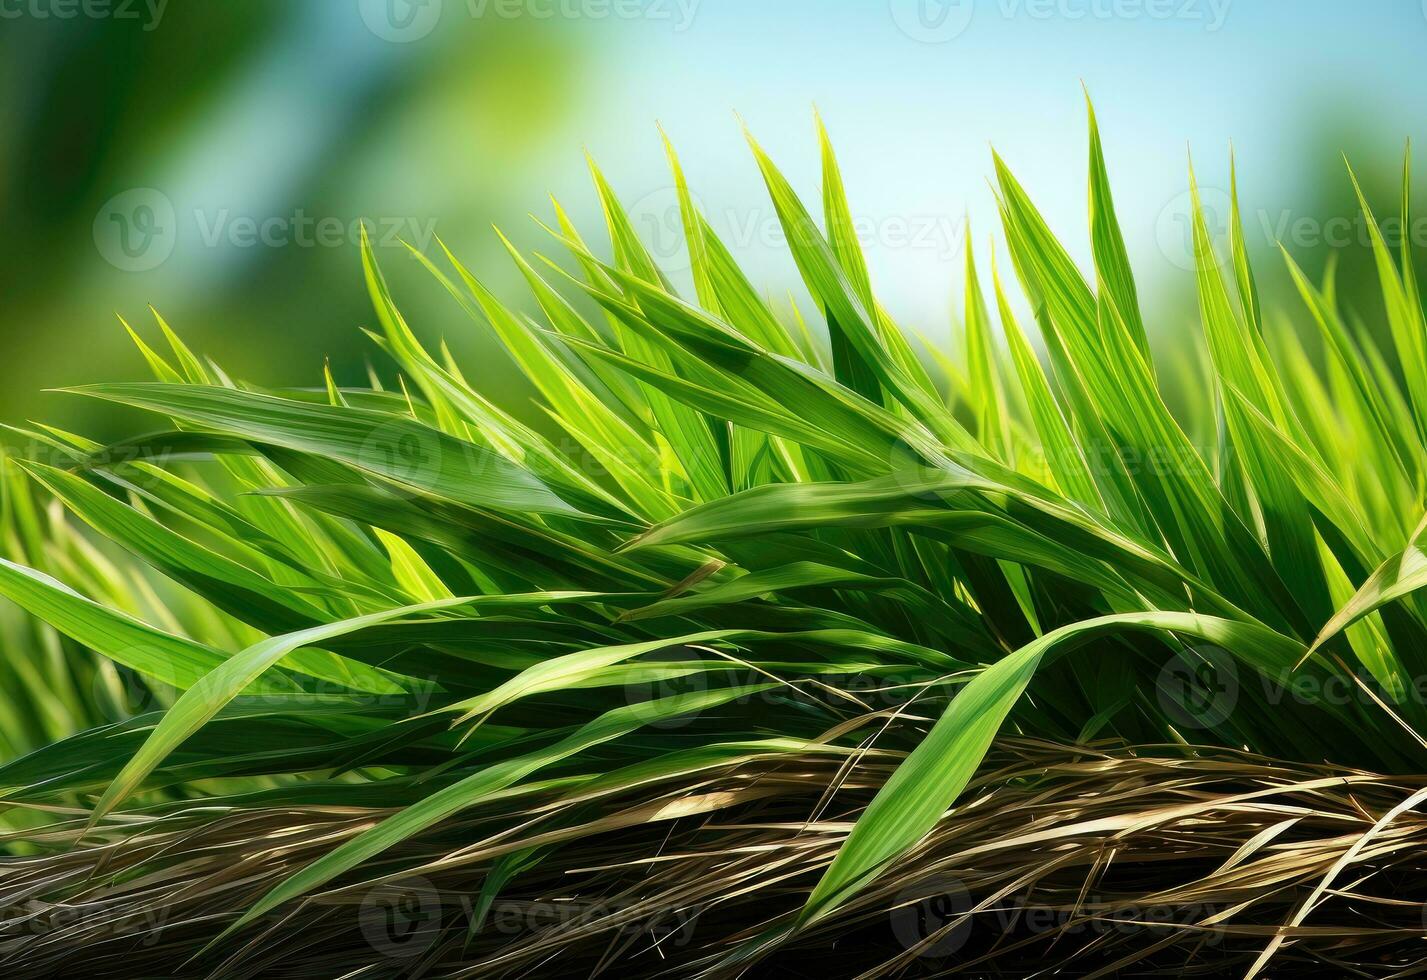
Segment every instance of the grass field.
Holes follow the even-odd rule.
[[[1078,976],[1138,968],[1280,976],[1300,970],[1398,976],[1422,959],[1427,633],[1424,497],[1427,477],[1427,326],[1409,247],[1394,248],[1369,214],[1382,307],[1342,309],[1332,279],[1311,282],[1285,254],[1302,308],[1262,309],[1235,199],[1225,255],[1195,209],[1200,342],[1153,357],[1092,114],[1088,165],[1093,276],[1077,267],[999,157],[994,182],[1008,254],[968,256],[955,354],[902,329],[876,300],[827,135],[817,218],[754,142],[751,146],[813,308],[769,304],[697,210],[670,148],[695,294],[678,296],[596,169],[610,245],[588,243],[558,209],[548,231],[564,265],[511,250],[541,315],[519,315],[450,253],[415,254],[478,330],[493,331],[534,391],[534,406],[493,404],[444,349],[422,347],[364,248],[378,359],[369,386],[269,390],[232,380],[163,323],[131,331],[156,380],[88,386],[75,394],[154,413],[154,430],[108,447],[43,425],[15,430],[6,462],[0,727],[6,854],[0,864],[0,965],[9,976],[235,976],[734,975],[1023,974],[1056,961]],[[1172,369],[1190,380],[1174,415],[1158,374]]]

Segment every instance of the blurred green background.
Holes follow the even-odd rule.
[[[104,438],[129,423],[108,409],[41,389],[145,373],[114,314],[151,333],[150,302],[192,343],[237,376],[272,385],[317,383],[325,356],[342,382],[359,382],[369,350],[357,327],[370,321],[352,228],[367,219],[398,300],[421,335],[447,338],[478,384],[498,391],[513,383],[509,367],[396,241],[431,247],[436,234],[505,296],[521,296],[491,224],[531,249],[545,239],[526,213],[548,218],[552,191],[593,239],[600,224],[581,151],[595,155],[677,279],[681,266],[657,121],[671,134],[709,218],[771,295],[798,289],[734,115],[737,111],[811,200],[818,182],[811,109],[817,104],[838,147],[876,282],[894,316],[935,339],[947,336],[968,215],[978,241],[994,236],[988,141],[1006,157],[1078,258],[1086,259],[1083,82],[1096,99],[1122,220],[1163,357],[1195,317],[1185,241],[1187,145],[1211,209],[1222,222],[1232,139],[1252,242],[1267,280],[1281,284],[1274,242],[1281,237],[1315,271],[1336,254],[1348,293],[1369,264],[1360,227],[1326,223],[1355,212],[1340,153],[1346,151],[1384,211],[1397,206],[1403,138],[1427,133],[1427,92],[1414,69],[1427,47],[1427,17],[1419,0],[1353,4],[1328,0],[868,0],[332,0],[163,3],[159,0],[0,0],[0,351],[0,422],[39,417]]]

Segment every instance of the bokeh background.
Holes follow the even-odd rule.
[[[683,265],[658,126],[668,131],[711,222],[773,297],[800,291],[740,129],[740,117],[812,202],[817,196],[816,105],[836,142],[877,288],[897,319],[935,339],[951,335],[968,218],[978,246],[994,238],[991,146],[1005,157],[1077,257],[1087,260],[1084,84],[1096,102],[1121,216],[1160,357],[1172,357],[1195,319],[1187,241],[1187,170],[1190,152],[1213,219],[1223,222],[1232,140],[1251,244],[1270,291],[1283,288],[1275,242],[1282,239],[1314,271],[1335,255],[1347,288],[1371,265],[1341,158],[1346,152],[1380,209],[1397,207],[1404,139],[1427,135],[1427,17],[1422,0],[744,0],[189,0],[0,0],[0,422],[39,417],[105,437],[129,423],[108,409],[41,389],[145,374],[115,315],[152,334],[148,303],[234,375],[269,385],[317,384],[325,356],[342,382],[359,382],[369,350],[358,328],[369,321],[353,228],[367,219],[397,298],[420,335],[448,340],[474,381],[496,390],[512,384],[510,367],[397,242],[432,248],[438,235],[493,287],[518,301],[515,273],[490,226],[537,250],[546,238],[529,214],[549,219],[553,193],[593,239],[601,229],[583,152],[596,158],[675,277]],[[1405,230],[1422,246],[1427,225]]]

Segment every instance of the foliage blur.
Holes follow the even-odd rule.
[[[1156,220],[1185,183],[1182,142],[1191,138],[1203,186],[1227,187],[1227,138],[1236,142],[1251,245],[1268,295],[1292,301],[1274,240],[1292,222],[1356,214],[1340,153],[1350,155],[1371,198],[1385,214],[1397,205],[1401,140],[1421,113],[1361,111],[1409,98],[1372,65],[1427,28],[1414,3],[1359,16],[1329,7],[1236,0],[1216,33],[1181,24],[994,16],[998,4],[979,0],[966,35],[945,46],[921,44],[895,30],[899,2],[865,5],[641,0],[645,22],[621,14],[620,0],[358,0],[184,4],[138,0],[0,0],[0,298],[0,423],[39,417],[105,439],[138,422],[41,389],[144,375],[115,313],[140,326],[151,303],[194,345],[242,377],[273,385],[316,384],[325,357],[342,383],[364,382],[371,313],[360,286],[354,223],[365,219],[414,328],[427,340],[448,340],[478,386],[500,396],[519,383],[505,356],[479,340],[447,298],[409,285],[422,280],[397,238],[431,249],[437,235],[500,294],[519,286],[491,224],[528,249],[549,245],[526,212],[550,219],[546,193],[555,191],[581,225],[598,216],[579,151],[589,144],[646,233],[668,231],[671,199],[654,124],[668,127],[717,228],[771,296],[801,290],[794,270],[759,235],[769,214],[734,210],[762,198],[753,164],[734,136],[736,110],[787,159],[796,184],[814,187],[810,111],[815,100],[844,151],[852,197],[872,203],[874,219],[934,220],[946,239],[929,252],[870,237],[868,262],[900,321],[937,340],[947,337],[962,249],[960,222],[969,210],[982,232],[994,225],[987,139],[1022,166],[1052,220],[1069,225],[1084,207],[1080,80],[1097,96],[1132,257],[1142,271],[1158,356],[1171,357],[1197,319],[1191,276],[1155,250]],[[1287,243],[1315,279],[1335,255],[1345,302],[1371,305],[1377,294],[1365,241],[1334,245],[1310,235]],[[1165,91],[1129,82],[1153,56],[1168,79],[1212,57],[1221,76],[1175,88],[1176,113],[1164,114]],[[1262,78],[1349,64],[1327,97],[1309,75],[1288,90],[1268,88]],[[157,225],[166,233],[136,264],[113,250]],[[1266,29],[1293,27],[1295,44],[1269,44]],[[988,72],[1013,61],[1026,78],[1018,83]]]
[[[426,44],[391,44],[372,34],[351,3],[246,2],[168,5],[156,26],[144,18],[20,17],[0,21],[0,224],[7,234],[0,274],[6,356],[0,359],[0,419],[13,424],[37,413],[62,424],[80,416],[102,436],[119,424],[72,399],[40,395],[40,388],[137,375],[142,368],[114,313],[138,325],[151,302],[199,348],[246,376],[276,383],[313,383],[328,356],[339,377],[360,377],[367,350],[357,327],[371,322],[362,288],[353,225],[363,219],[380,232],[378,247],[396,257],[401,237],[418,240],[439,233],[452,248],[477,257],[498,250],[488,224],[523,217],[546,138],[579,103],[570,94],[582,57],[567,35],[516,19],[454,19]],[[174,206],[177,229],[171,252],[154,268],[117,268],[104,253],[106,202],[134,189],[155,188]],[[397,280],[410,262],[390,261]]]

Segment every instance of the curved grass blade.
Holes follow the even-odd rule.
[[[395,608],[264,639],[228,659],[183,693],[143,745],[101,797],[88,819],[91,827],[138,787],[145,777],[177,746],[214,716],[220,709],[290,653],[362,629],[405,617],[459,607],[472,601],[467,596]]]
[[[804,925],[848,899],[927,833],[953,803],[970,780],[1007,715],[1017,703],[1044,658],[1053,652],[1061,652],[1108,632],[1130,629],[1180,633],[1219,645],[1256,668],[1274,673],[1292,667],[1304,649],[1302,644],[1262,626],[1187,613],[1147,612],[1101,617],[1065,626],[1033,641],[982,672],[959,693],[925,739],[897,769],[864,812],[805,905],[799,920]]]
[[[634,731],[649,724],[708,709],[777,686],[771,683],[674,696],[612,709],[552,746],[486,767],[411,806],[341,846],[275,887],[223,933],[223,938],[279,906],[310,891],[425,828],[453,814],[477,804],[488,795],[509,786],[547,766]]]

